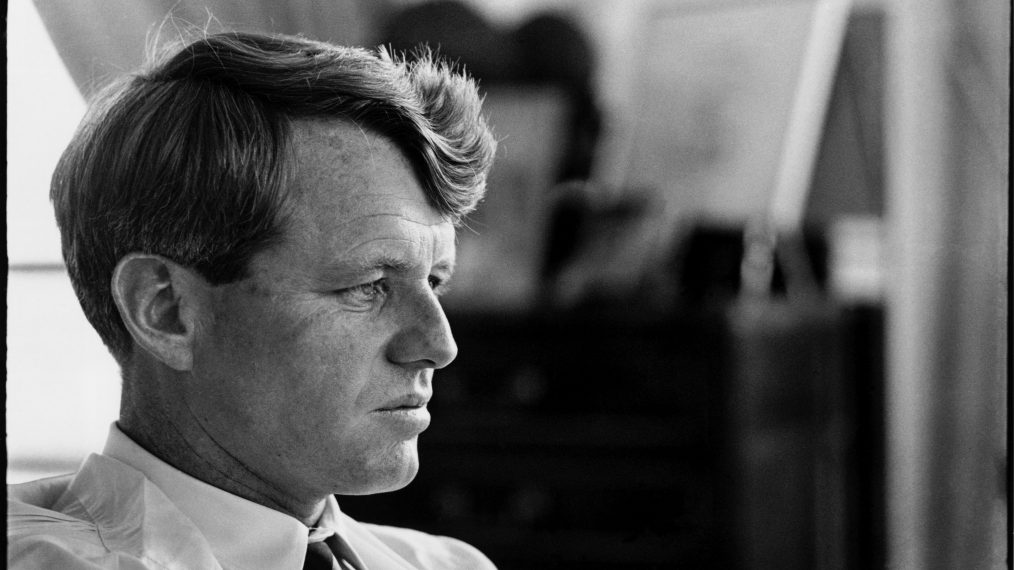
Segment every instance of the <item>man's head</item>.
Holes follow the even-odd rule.
[[[291,141],[293,120],[308,118],[343,118],[365,130],[385,135],[407,156],[433,206],[455,223],[472,209],[482,196],[495,145],[480,114],[480,100],[472,82],[425,57],[413,63],[400,62],[382,51],[375,53],[292,37],[229,33],[207,37],[165,54],[140,73],[123,78],[98,96],[54,173],[51,195],[62,236],[64,257],[86,315],[118,361],[131,353],[131,340],[117,314],[108,286],[113,268],[124,254],[137,251],[162,255],[194,269],[215,285],[243,278],[250,256],[281,238],[293,158]]]
[[[427,58],[405,64],[386,55],[294,38],[235,34],[209,36],[181,48],[105,92],[93,106],[54,174],[52,194],[68,270],[87,317],[124,368],[126,407],[159,401],[170,430],[194,430],[269,486],[307,486],[290,492],[372,492],[404,485],[415,472],[414,437],[426,422],[425,411],[412,408],[429,397],[431,371],[449,363],[456,349],[433,289],[448,278],[454,262],[454,227],[480,200],[496,146],[480,114],[480,102],[474,83]]]

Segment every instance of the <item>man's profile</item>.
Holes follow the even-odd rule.
[[[76,474],[8,487],[8,564],[20,568],[493,568],[481,552],[459,541],[409,530],[358,523],[341,512],[333,495],[387,492],[408,485],[419,469],[416,438],[428,425],[433,372],[454,360],[457,349],[438,297],[455,268],[455,226],[481,199],[495,149],[474,81],[427,56],[408,63],[386,54],[287,37],[223,32],[183,45],[106,90],[92,106],[56,169],[51,190],[67,268],[83,310],[122,369],[122,406],[103,453],[89,456]]]

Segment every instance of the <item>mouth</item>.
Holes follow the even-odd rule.
[[[373,411],[372,417],[383,424],[400,438],[407,439],[417,436],[429,426],[431,418],[427,405],[429,398],[415,395],[394,399]]]
[[[386,403],[375,411],[382,411],[380,412],[399,411],[410,411],[414,410],[425,409],[430,397],[415,394],[411,394],[397,398]]]

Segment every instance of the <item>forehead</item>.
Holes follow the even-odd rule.
[[[292,137],[293,169],[290,179],[285,240],[269,264],[289,267],[289,273],[315,272],[325,267],[338,267],[343,263],[361,266],[379,263],[378,259],[398,259],[404,265],[454,264],[454,225],[429,203],[410,164],[398,147],[384,136],[361,129],[349,122],[334,120],[305,120],[295,122]]]
[[[426,196],[411,164],[398,147],[387,138],[344,120],[324,119],[294,120],[292,138],[292,150],[295,164],[290,199],[294,202],[296,222],[348,221],[352,218],[387,215],[408,215],[413,221],[427,225],[437,225],[449,221],[434,209]]]

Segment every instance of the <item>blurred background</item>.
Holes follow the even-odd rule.
[[[999,0],[517,0],[419,1],[397,0],[18,0],[8,3],[7,160],[7,482],[72,471],[89,451],[99,450],[118,409],[119,372],[81,313],[64,271],[48,196],[49,176],[92,94],[112,75],[137,67],[149,42],[195,27],[296,33],[336,43],[408,49],[425,42],[479,78],[500,147],[487,199],[460,236],[459,272],[445,304],[461,350],[457,361],[437,376],[433,426],[420,439],[422,470],[412,486],[384,496],[340,498],[343,508],[359,520],[407,526],[463,539],[485,551],[501,568],[998,568],[1008,565],[1010,349],[1008,316],[1010,4]]]

